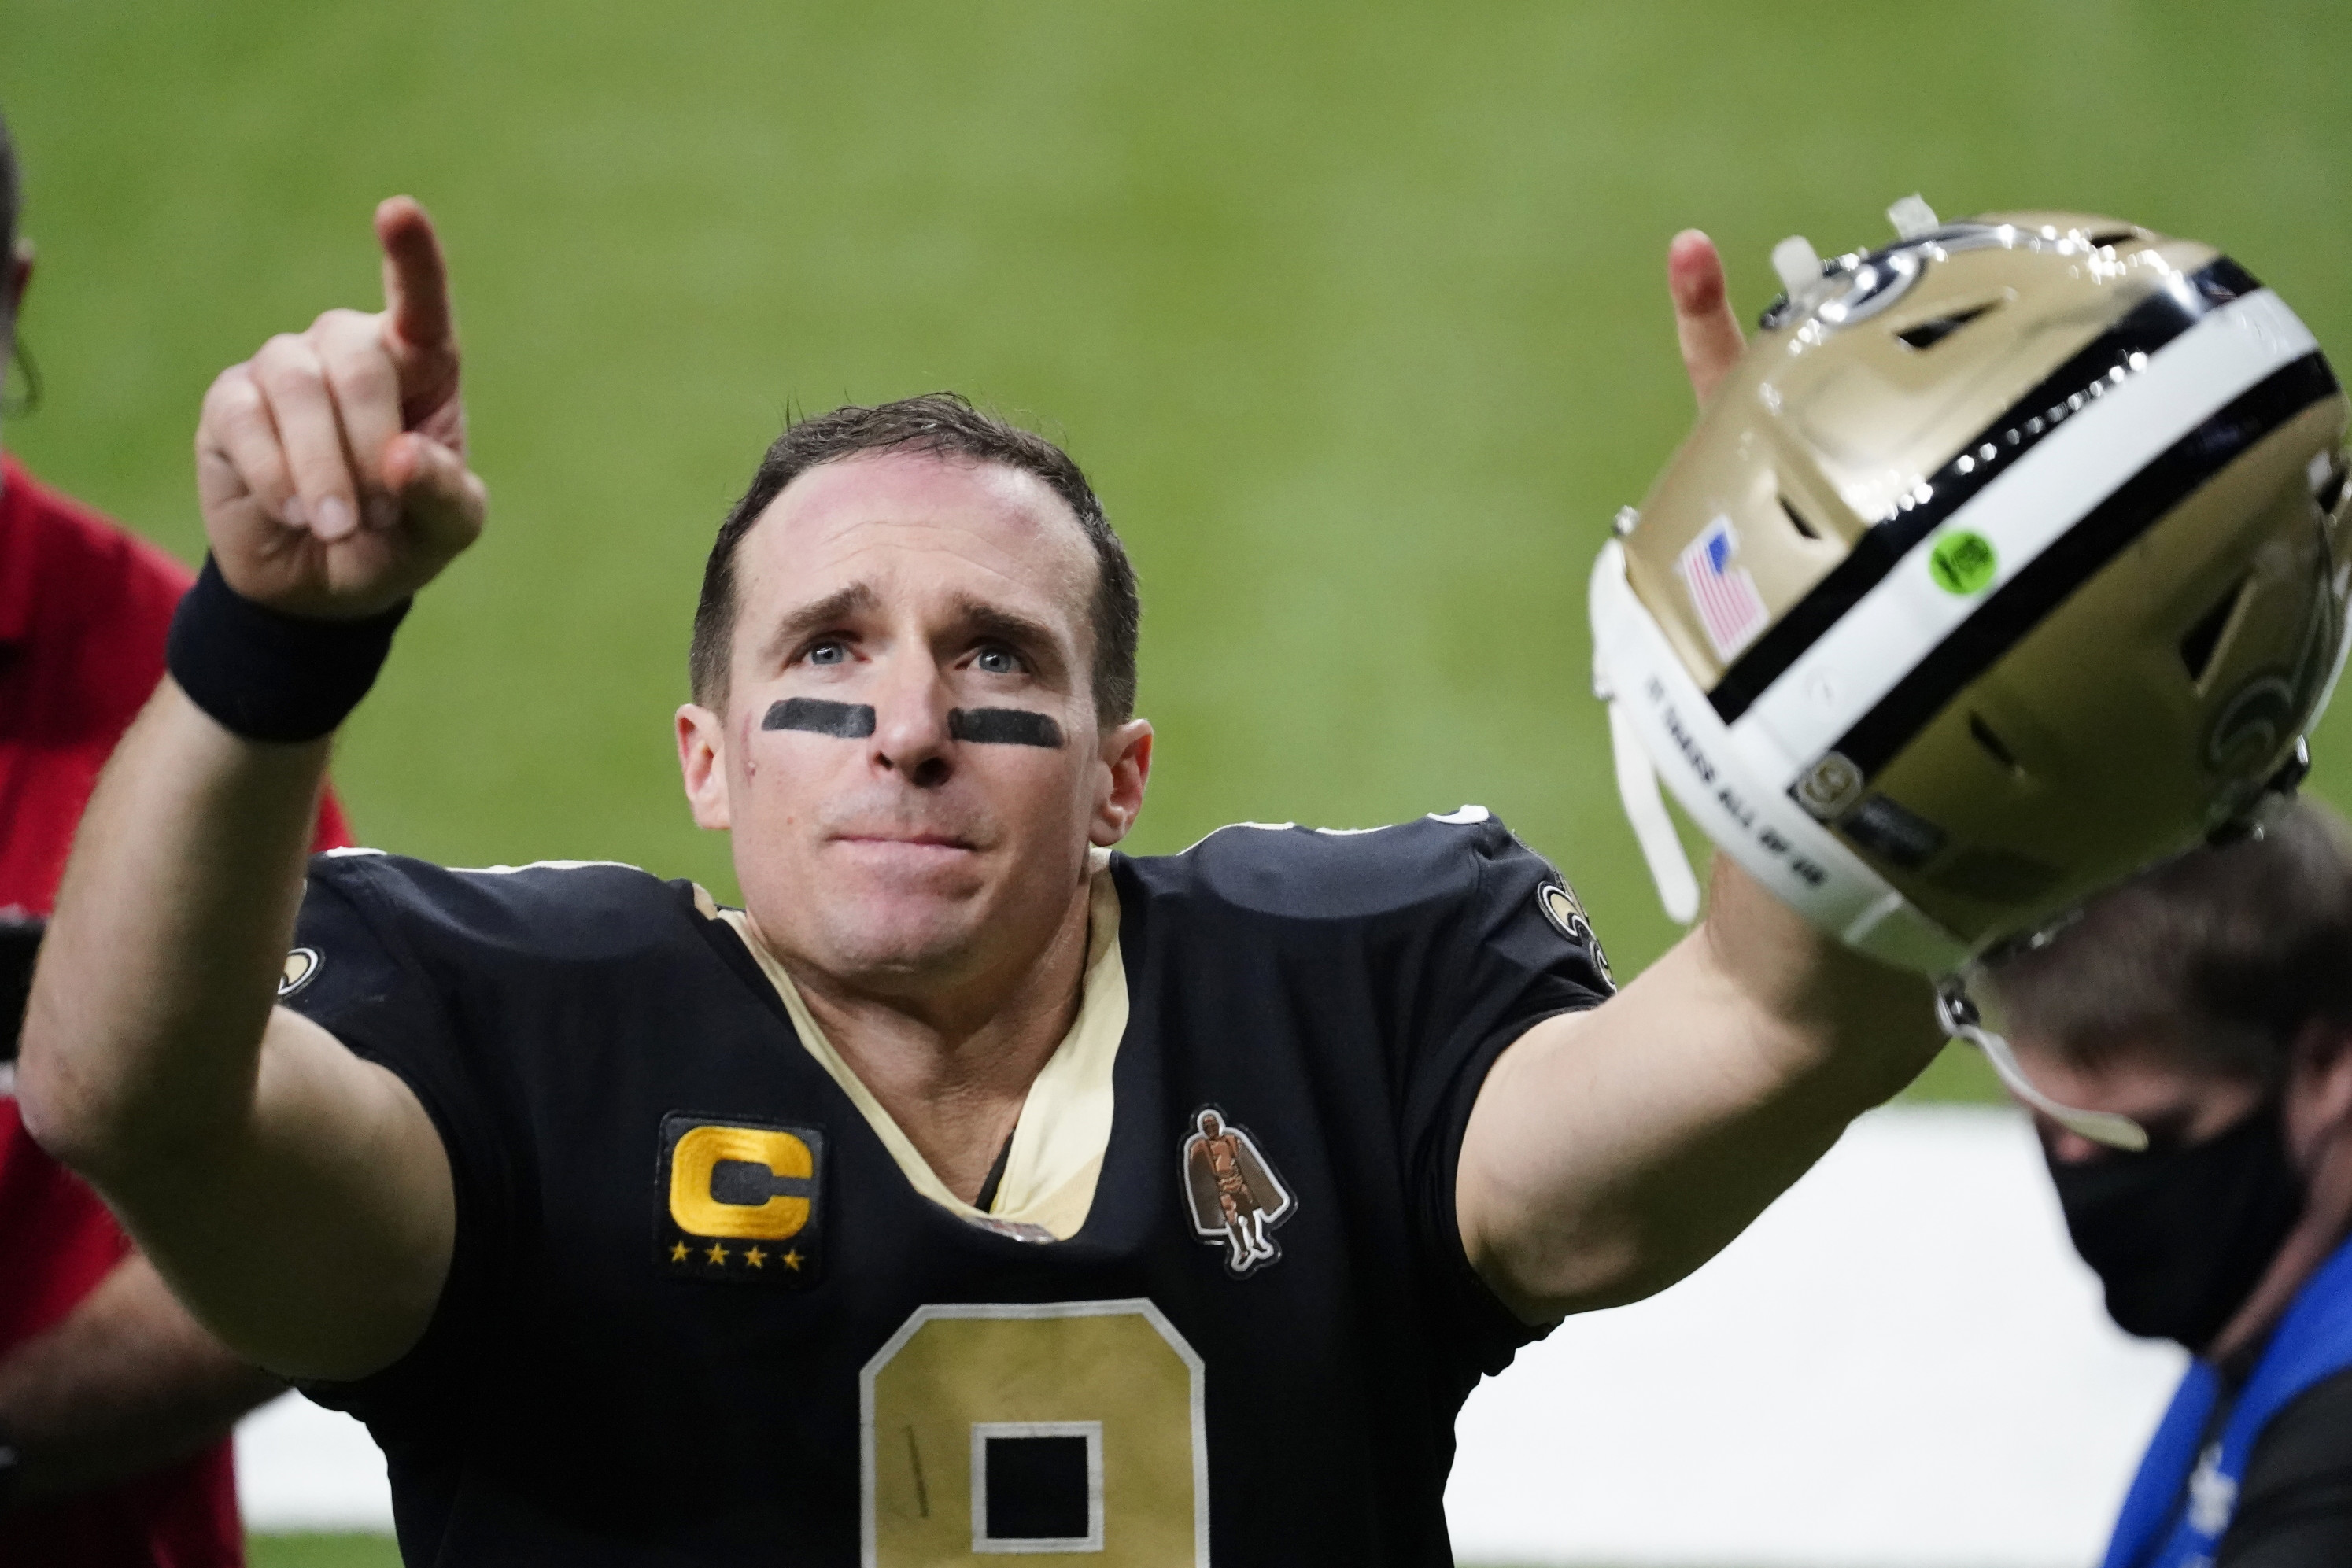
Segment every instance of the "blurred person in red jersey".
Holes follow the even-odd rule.
[[[13,1061],[30,967],[81,810],[103,763],[161,677],[170,615],[193,574],[159,550],[34,481],[15,460],[0,453],[0,1563],[87,1568],[231,1568],[244,1560],[228,1432],[235,1420],[283,1385],[230,1354],[193,1321],[89,1188],[47,1156],[24,1131],[14,1094]],[[17,235],[19,176],[5,124],[0,129],[0,368],[17,362],[15,327],[32,270],[32,247]],[[315,848],[347,844],[345,825],[331,796],[321,803]]]

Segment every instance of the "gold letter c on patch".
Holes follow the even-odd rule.
[[[808,1222],[812,1208],[809,1197],[775,1194],[758,1204],[722,1202],[713,1196],[713,1177],[721,1162],[737,1162],[763,1166],[775,1176],[807,1181],[816,1174],[811,1149],[800,1137],[778,1131],[706,1124],[693,1127],[678,1139],[672,1155],[668,1202],[670,1216],[681,1230],[695,1236],[779,1240],[798,1233]]]

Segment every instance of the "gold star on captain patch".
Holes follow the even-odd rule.
[[[751,1267],[755,1269],[762,1268],[767,1255],[761,1249],[755,1245],[745,1250],[745,1261]]]
[[[729,1254],[727,1249],[715,1241],[707,1250],[706,1255],[713,1264],[723,1264]]]
[[[801,1268],[802,1258],[796,1249],[789,1249],[782,1255],[782,1260],[788,1269],[797,1271]]]
[[[670,1252],[671,1261],[679,1262],[686,1260],[689,1254],[689,1247],[682,1240],[675,1243]]]

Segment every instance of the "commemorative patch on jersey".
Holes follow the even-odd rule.
[[[1538,886],[1535,898],[1545,917],[1563,936],[1584,946],[1591,955],[1601,977],[1613,992],[1614,983],[1601,944],[1573,891],[1563,883],[1546,883]]]
[[[1226,1120],[1215,1106],[1203,1106],[1194,1113],[1194,1130],[1181,1144],[1182,1188],[1194,1233],[1202,1242],[1226,1247],[1226,1268],[1238,1278],[1278,1260],[1281,1249],[1271,1232],[1294,1214],[1297,1201],[1249,1133]]]
[[[804,1289],[817,1281],[823,1268],[823,1132],[815,1128],[675,1113],[663,1118],[656,1175],[655,1242],[656,1264],[675,1276],[784,1289]]]

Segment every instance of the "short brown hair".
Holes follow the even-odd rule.
[[[2309,800],[2298,800],[2259,837],[2191,851],[2095,899],[2051,939],[1999,961],[1991,976],[2011,1031],[2077,1061],[2096,1062],[2121,1050],[2151,1051],[2179,1063],[2238,1077],[2275,1081],[2294,1034],[2315,1018],[2352,1025],[2352,855],[2340,818]]]
[[[792,423],[766,451],[748,487],[723,521],[706,565],[688,655],[694,700],[710,706],[725,698],[737,601],[735,559],[742,538],[793,478],[823,464],[868,452],[908,451],[1005,466],[1037,476],[1067,505],[1096,554],[1099,572],[1090,616],[1096,644],[1091,685],[1099,723],[1124,723],[1133,713],[1140,611],[1137,580],[1128,555],[1080,467],[1055,444],[976,408],[961,394],[937,392],[873,406],[846,406]]]

